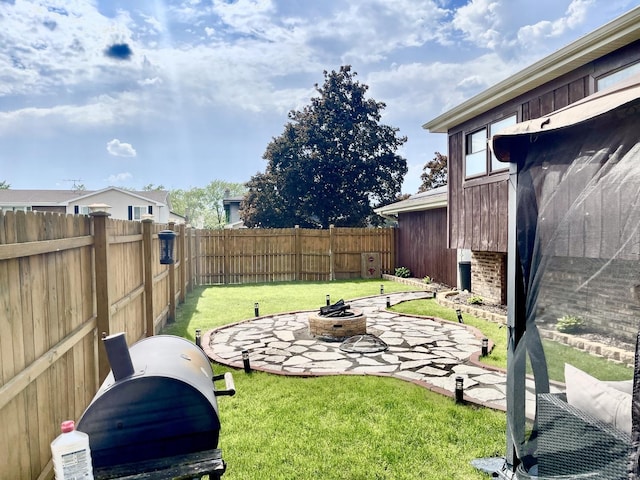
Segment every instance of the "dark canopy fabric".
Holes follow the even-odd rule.
[[[508,377],[514,388],[511,396],[508,385],[508,434],[519,461],[528,469],[534,466],[538,458],[539,420],[537,416],[530,434],[525,438],[524,415],[517,415],[512,411],[524,411],[524,395],[517,393],[526,384],[522,378],[525,362],[537,396],[551,391],[550,371],[559,382],[557,370],[567,359],[541,339],[557,329],[558,319],[569,316],[582,321],[581,338],[625,351],[634,350],[640,315],[640,77],[614,90],[602,93],[547,117],[518,125],[496,135],[492,146],[499,159],[511,162],[511,208],[515,209],[509,235],[516,235],[509,253],[514,278],[509,278],[511,304],[509,311],[509,349]],[[640,401],[636,394],[634,400],[636,409]]]

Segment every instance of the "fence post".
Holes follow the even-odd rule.
[[[330,272],[330,276],[329,280],[331,281],[335,280],[335,272],[334,249],[334,234],[335,232],[333,224],[329,224],[329,252]]]
[[[389,256],[391,263],[387,272],[389,274],[393,274],[398,263],[398,257],[397,259],[398,252],[397,248],[399,235],[399,229],[395,226],[392,227],[391,244],[391,251]]]
[[[196,228],[195,233],[195,274],[196,280],[195,278],[196,285],[200,285],[204,283],[203,282],[201,276],[201,261],[202,263],[201,254],[201,237],[200,230]]]
[[[231,266],[230,255],[230,229],[223,229],[223,263],[224,267],[223,278],[223,283],[226,285],[230,283],[230,270]]]
[[[302,260],[301,246],[300,231],[299,225],[295,225],[294,230],[294,248],[295,250],[294,255],[295,267],[294,280],[298,281],[301,280]]]
[[[192,229],[190,226],[186,228],[186,245],[187,249],[186,256],[188,260],[187,262],[188,268],[187,272],[188,272],[187,292],[191,292],[194,286],[193,283],[193,252],[192,233]]]
[[[175,277],[175,262],[169,265],[169,309],[167,321],[171,322],[175,321],[176,311],[176,303],[175,298],[176,294]],[[168,226],[169,230],[174,230],[175,222],[169,222]]]
[[[143,259],[145,307],[145,334],[147,337],[155,335],[154,322],[153,282],[153,270],[152,263],[153,259],[152,244],[152,226],[154,222],[153,218],[146,218],[142,220],[143,246]]]
[[[110,307],[108,269],[109,249],[107,231],[107,220],[110,215],[107,211],[98,211],[89,213],[93,220],[94,244],[95,270],[96,306],[98,342],[98,369],[99,383],[101,384],[107,376],[110,370],[110,366],[107,356],[106,350],[101,339],[103,334],[110,335]]]
[[[180,303],[184,303],[185,301],[186,277],[187,263],[185,256],[185,251],[186,229],[184,224],[179,224],[179,232],[178,253],[180,260],[180,268],[179,277],[180,281],[179,288],[179,299]]]

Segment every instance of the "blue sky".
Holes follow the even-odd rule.
[[[289,110],[303,108],[314,94],[314,84],[323,82],[323,73],[349,63],[373,99],[386,103],[382,122],[400,129],[409,138],[399,153],[407,159],[409,169],[402,192],[416,193],[423,165],[434,157],[435,150],[446,154],[446,135],[429,133],[420,127],[439,114],[637,6],[638,0],[226,0],[99,0],[69,0],[45,1],[0,0],[0,178],[16,189],[71,189],[74,181],[92,190],[115,186],[139,189],[151,183],[171,189],[201,187],[214,180],[244,183],[267,165],[262,156],[270,140],[283,132]]]

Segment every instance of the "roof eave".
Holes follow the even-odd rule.
[[[419,211],[425,211],[434,209],[447,207],[448,202],[445,195],[445,198],[427,203],[412,205],[407,206],[394,208],[390,206],[374,209],[374,212],[380,215],[396,215],[400,213],[405,213]]]

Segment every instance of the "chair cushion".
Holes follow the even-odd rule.
[[[631,415],[632,395],[613,387],[606,382],[597,379],[569,364],[565,364],[565,378],[567,402],[571,405],[606,423],[610,424],[622,431],[631,434]],[[615,385],[623,389],[626,385]]]

